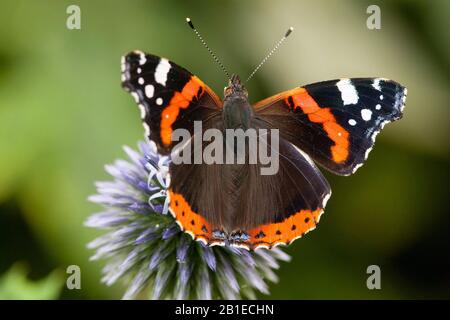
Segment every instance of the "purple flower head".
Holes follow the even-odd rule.
[[[90,260],[102,259],[106,261],[102,281],[109,286],[120,280],[128,286],[123,299],[142,298],[144,293],[151,299],[224,299],[256,298],[256,292],[269,294],[267,280],[274,282],[279,281],[273,269],[278,269],[280,261],[289,261],[290,257],[278,248],[270,250],[260,248],[255,252],[227,246],[219,246],[209,247],[200,242],[195,241],[188,235],[180,230],[173,217],[168,212],[167,188],[170,184],[169,165],[170,158],[158,155],[155,144],[147,142],[139,142],[139,151],[124,147],[129,160],[118,160],[112,165],[105,166],[106,171],[113,177],[113,181],[96,182],[97,194],[90,197],[90,201],[97,203],[104,208],[101,212],[92,215],[84,222],[87,226],[108,231],[107,233],[92,241],[87,247],[96,251]]]

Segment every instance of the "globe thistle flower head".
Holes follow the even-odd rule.
[[[105,166],[107,172],[113,177],[113,181],[101,182],[96,183],[98,194],[91,196],[90,200],[103,206],[104,210],[89,217],[85,222],[86,226],[106,230],[105,234],[89,243],[88,247],[95,250],[92,260],[102,259],[106,261],[102,281],[109,286],[120,280],[126,284],[127,288],[123,299],[141,298],[162,299],[256,299],[256,292],[269,293],[267,281],[277,282],[278,278],[273,270],[279,269],[279,261],[289,261],[290,257],[279,248],[250,251],[229,246],[218,246],[210,247],[192,239],[189,235],[181,231],[174,218],[169,212],[169,205],[166,190],[170,183],[169,167],[170,159],[157,153],[156,146],[151,142],[139,142],[139,151],[124,147],[128,160],[118,160],[112,165]]]

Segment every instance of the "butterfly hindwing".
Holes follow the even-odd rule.
[[[337,174],[346,175],[352,174],[359,167],[363,164],[374,144],[376,136],[387,123],[401,118],[406,96],[406,88],[393,81],[379,78],[353,78],[328,81],[312,84],[285,92],[260,102],[255,105],[257,116],[271,126],[279,128],[282,136],[293,143],[307,153],[316,161],[329,170]]]
[[[193,124],[195,120],[202,120],[219,113],[222,103],[215,93],[198,78],[185,69],[166,59],[134,50],[122,58],[122,86],[132,94],[141,111],[141,116],[148,138],[156,143],[158,150],[161,154],[168,154],[173,147],[172,134],[175,129],[182,128],[193,132]]]
[[[169,192],[171,199],[170,209],[183,230],[197,239],[211,245],[229,243],[233,245],[253,249],[260,247],[271,247],[281,244],[288,244],[314,228],[319,220],[331,191],[328,183],[309,157],[287,141],[279,140],[279,168],[274,175],[260,175],[261,164],[212,164],[208,165],[194,164],[171,164],[172,181]],[[208,126],[220,127],[220,122]],[[260,127],[256,122],[253,127]]]

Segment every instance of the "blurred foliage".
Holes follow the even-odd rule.
[[[93,181],[107,178],[101,166],[120,156],[123,143],[133,146],[143,135],[137,109],[132,98],[120,88],[120,56],[128,51],[139,49],[167,57],[195,73],[221,95],[226,79],[185,24],[184,18],[189,15],[227,67],[245,77],[290,24],[295,27],[294,35],[248,85],[252,101],[257,101],[277,92],[303,84],[340,77],[379,76],[395,79],[409,87],[404,119],[388,126],[377,140],[377,145],[364,168],[351,178],[328,176],[334,192],[318,229],[289,248],[293,261],[282,266],[280,284],[273,286],[270,298],[415,298],[450,297],[450,221],[448,213],[449,150],[450,2],[445,0],[422,1],[376,1],[382,11],[382,29],[373,31],[366,29],[366,8],[372,1],[190,1],[75,1],[81,8],[81,30],[67,30],[66,25],[66,8],[74,1],[57,1],[5,0],[0,5],[0,262],[0,274],[16,261],[27,261],[40,278],[58,267],[64,270],[67,265],[78,264],[82,271],[82,290],[64,291],[61,298],[119,298],[123,288],[107,288],[99,282],[101,265],[87,261],[91,253],[84,247],[97,233],[82,226],[84,219],[99,208],[85,201],[94,192]],[[369,291],[366,287],[366,267],[371,264],[381,265],[382,273],[382,291]]]
[[[27,277],[27,269],[24,264],[17,263],[11,267],[9,271],[0,278],[0,300],[15,300],[20,299],[25,300],[34,299],[45,300],[58,298],[64,281],[61,273],[56,270],[43,279],[36,281],[30,281]]]

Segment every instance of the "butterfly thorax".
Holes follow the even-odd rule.
[[[238,75],[233,75],[230,80],[228,86],[224,90],[223,116],[224,126],[225,129],[235,129],[240,128],[247,130],[250,126],[253,115],[253,109],[248,100],[248,92],[242,84]]]

